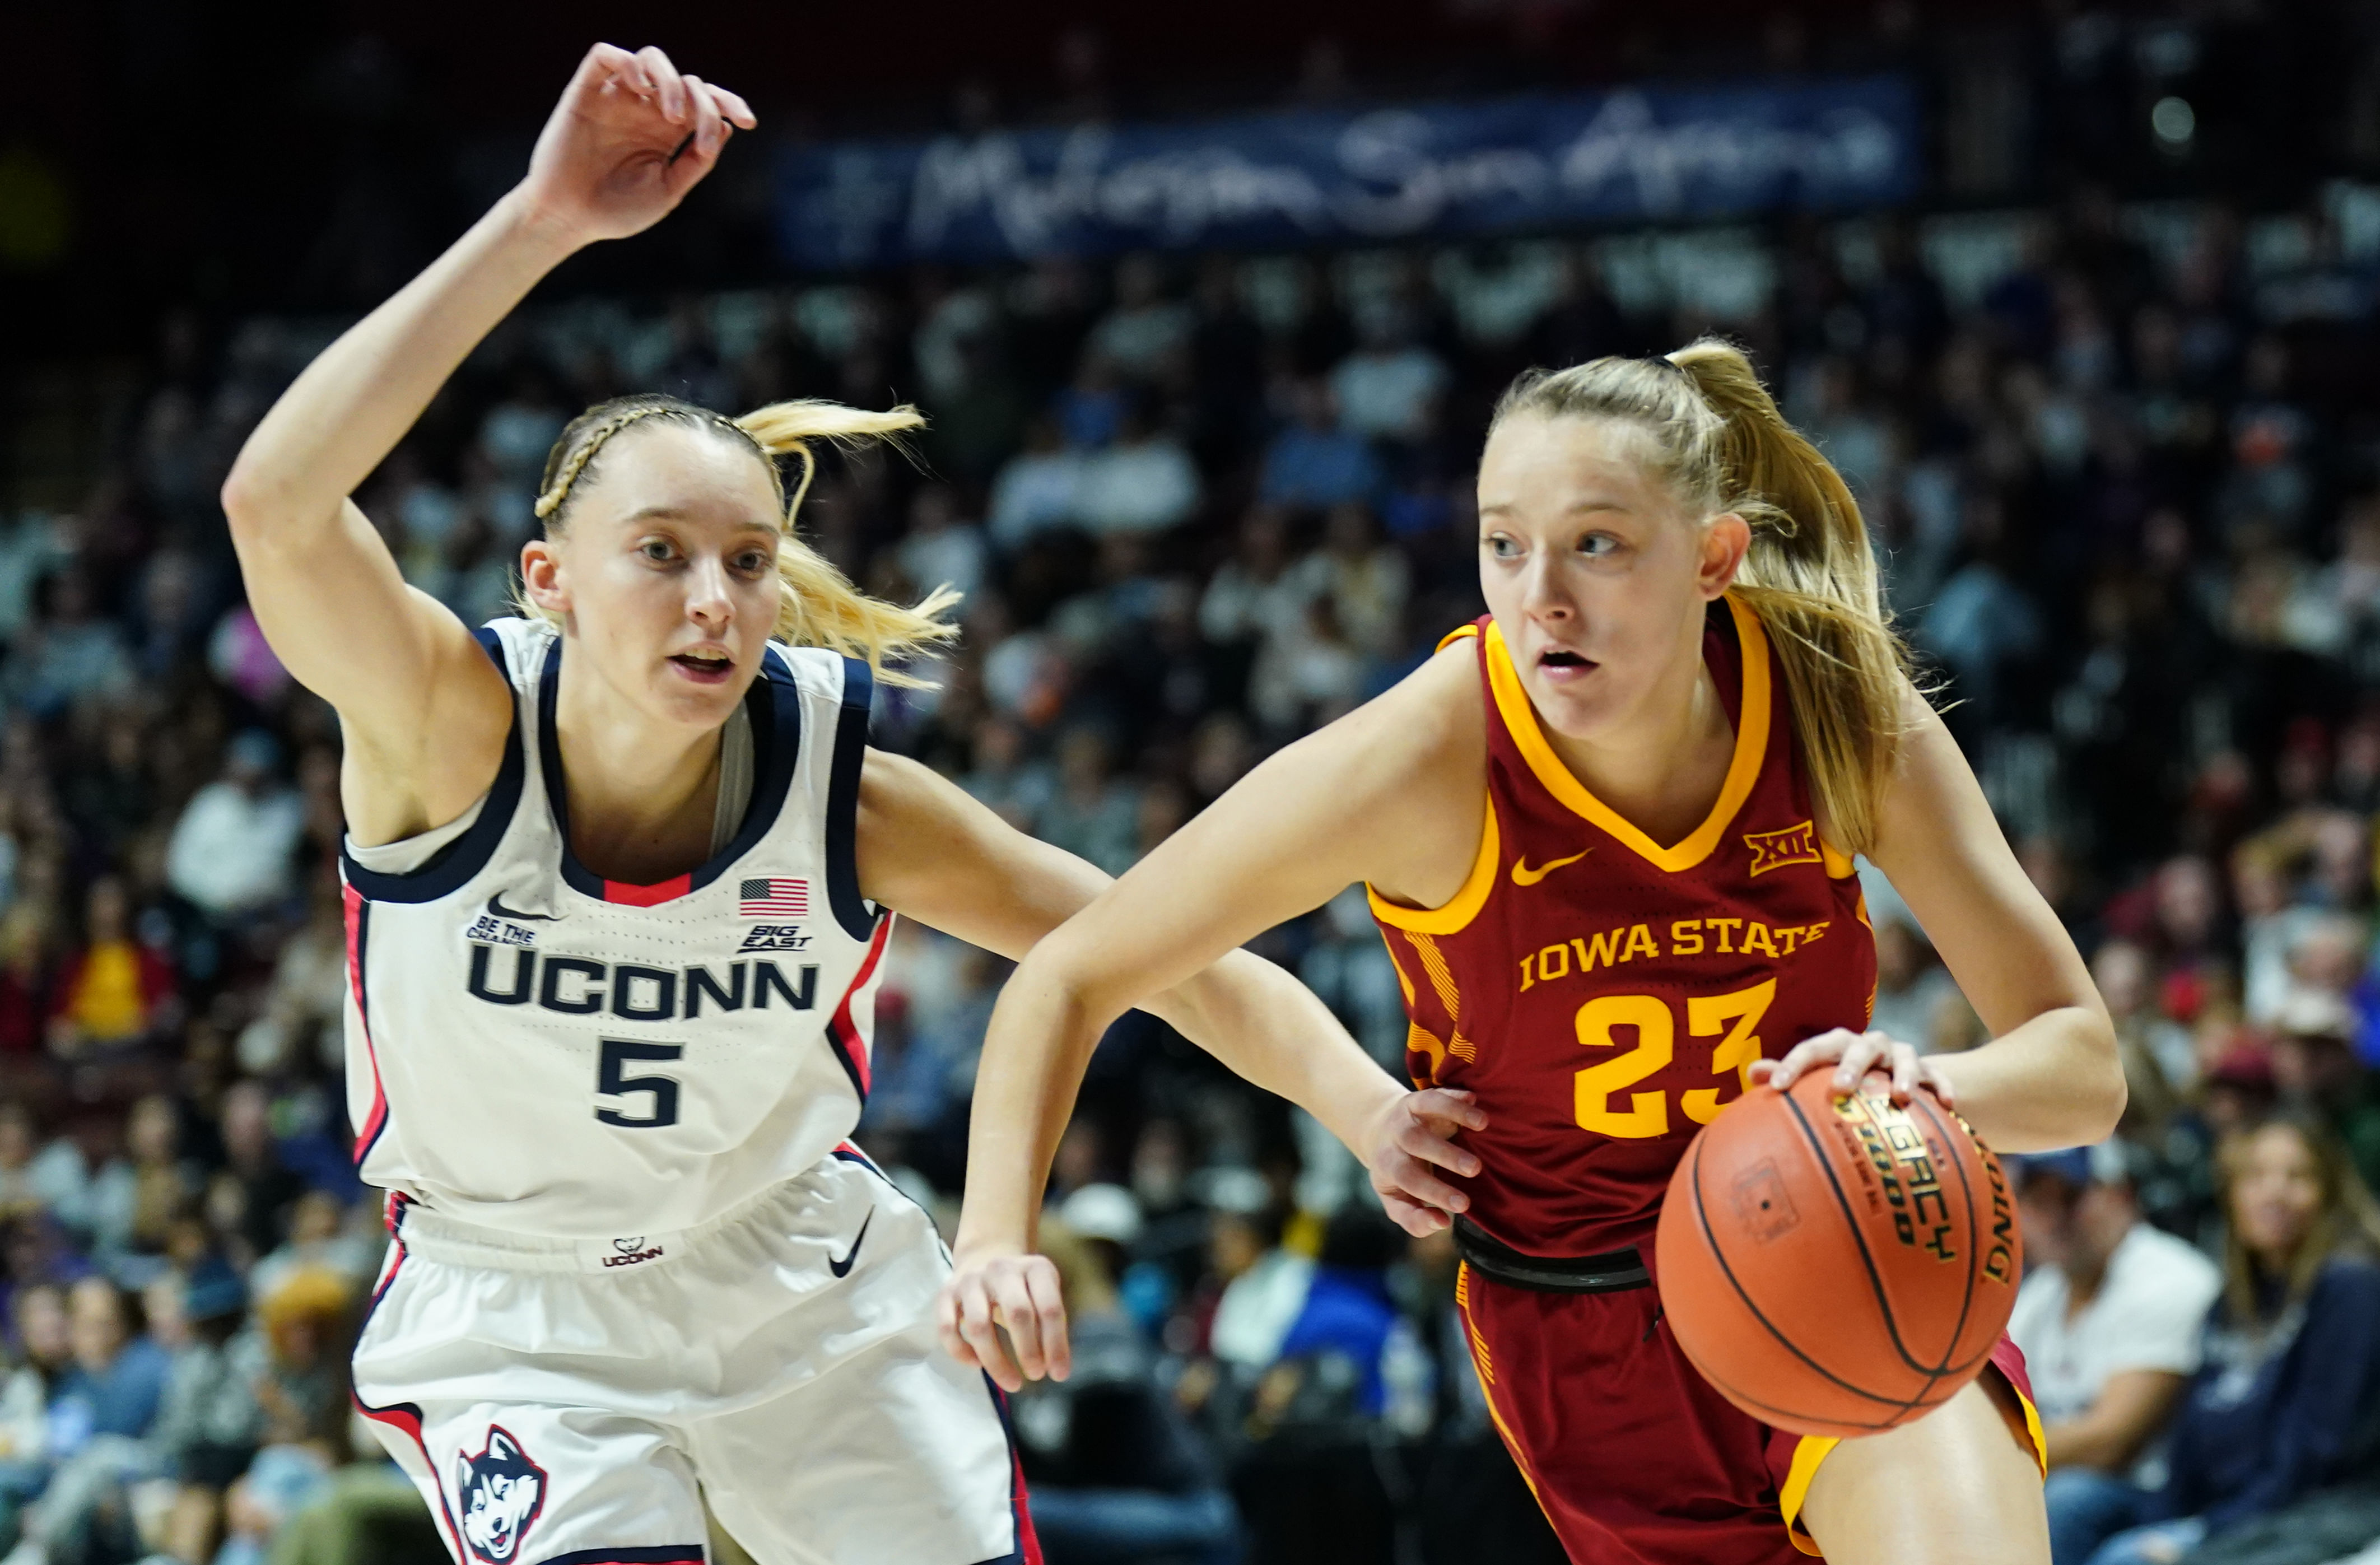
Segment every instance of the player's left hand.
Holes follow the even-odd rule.
[[[1455,1144],[1452,1138],[1460,1130],[1484,1130],[1489,1122],[1469,1091],[1432,1088],[1401,1094],[1390,1101],[1366,1128],[1361,1153],[1373,1186],[1390,1218],[1417,1238],[1443,1229],[1470,1204],[1466,1194],[1440,1178],[1434,1170],[1442,1169],[1468,1178],[1483,1167],[1477,1156]]]
[[[1891,1101],[1904,1107],[1920,1086],[1930,1092],[1945,1108],[1955,1108],[1953,1088],[1945,1074],[1911,1046],[1876,1031],[1856,1032],[1840,1027],[1801,1041],[1781,1061],[1755,1060],[1749,1068],[1750,1081],[1785,1090],[1805,1073],[1831,1063],[1835,1066],[1833,1090],[1839,1096],[1850,1096],[1871,1070],[1883,1070],[1891,1077]]]

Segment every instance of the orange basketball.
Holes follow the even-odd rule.
[[[1666,1316],[1686,1354],[1718,1391],[1763,1423],[1807,1435],[1853,1437],[1898,1426],[1939,1405],[1979,1373],[2010,1316],[2022,1271],[2022,1248],[2013,1202],[1999,1164],[1960,1119],[1921,1090],[1905,1109],[1892,1106],[1885,1076],[1873,1074],[1854,1096],[1834,1098],[1831,1070],[1822,1067],[1784,1092],[1754,1088],[1694,1137],[1672,1177],[1658,1225],[1655,1268]]]

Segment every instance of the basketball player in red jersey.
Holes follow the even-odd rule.
[[[1647,1267],[1661,1194],[1690,1137],[1738,1097],[1828,1067],[1845,1092],[1875,1067],[1957,1108],[1993,1147],[2012,1152],[2093,1142],[2112,1130],[2125,1096],[2110,1025],[2071,941],[2021,872],[1959,750],[1902,670],[1858,507],[1832,467],[1785,422],[1739,351],[1709,340],[1653,361],[1606,359],[1516,382],[1498,406],[1478,474],[1484,616],[1390,693],[1274,757],[1032,952],[1002,997],[982,1061],[956,1269],[940,1304],[944,1342],[1007,1384],[1069,1367],[1054,1269],[1029,1253],[1038,1195],[1088,1054],[1109,1019],[1251,937],[1364,880],[1406,989],[1415,1091],[1295,1057],[1238,1062],[1254,1080],[1306,1106],[1365,1159],[1390,1211],[1415,1233],[1454,1222],[1475,1364],[1502,1433],[1573,1559],[1629,1565],[1774,1565],[1818,1551],[1839,1565],[1998,1565],[2048,1560],[2037,1430],[2012,1349],[1939,1409],[1906,1425],[1849,1442],[1795,1438],[1732,1409],[1694,1373],[1665,1329]],[[1876,968],[1852,853],[1891,876],[1994,1037],[1969,1053],[1921,1060],[1909,1043],[1867,1031]]]

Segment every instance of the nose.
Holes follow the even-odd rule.
[[[728,575],[722,562],[711,557],[698,557],[686,576],[686,615],[710,635],[722,631],[735,615]]]
[[[1560,571],[1559,559],[1551,550],[1535,550],[1525,567],[1523,579],[1523,611],[1532,618],[1549,623],[1565,623],[1575,617],[1576,611]]]

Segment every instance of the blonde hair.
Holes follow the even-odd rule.
[[[1705,518],[1732,510],[1751,526],[1753,541],[1731,590],[1762,622],[1790,692],[1796,736],[1831,839],[1852,854],[1873,847],[1881,806],[1906,725],[1902,704],[1909,681],[1906,654],[1882,602],[1875,557],[1857,502],[1828,461],[1785,420],[1742,351],[1718,338],[1704,338],[1661,358],[1603,358],[1558,371],[1530,370],[1516,379],[1499,400],[1489,428],[1517,414],[1610,419],[1629,425],[1648,437],[1652,464],[1682,501]]]
[[[905,404],[879,413],[822,400],[798,399],[766,406],[735,419],[660,394],[638,394],[590,406],[567,425],[549,454],[535,510],[551,538],[562,530],[571,495],[608,441],[634,424],[655,419],[711,430],[748,443],[766,464],[783,515],[776,564],[783,588],[772,636],[790,644],[820,647],[863,660],[886,683],[916,686],[929,683],[885,666],[950,640],[958,628],[942,617],[962,596],[944,583],[910,608],[865,594],[795,532],[795,515],[817,473],[816,442],[849,447],[878,440],[905,450],[905,435],[926,422],[914,406]],[[791,455],[801,460],[800,479],[788,494],[777,459]],[[552,620],[555,617],[529,601],[524,589],[515,600],[523,615]]]

